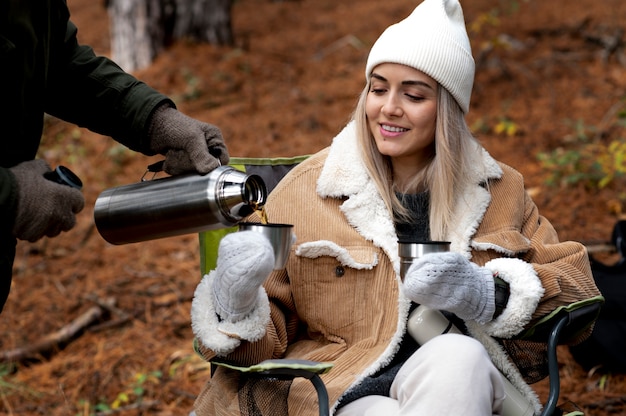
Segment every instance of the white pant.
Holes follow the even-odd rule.
[[[475,416],[500,415],[505,395],[503,382],[498,371],[492,363],[482,344],[470,337],[454,334],[445,334],[433,338],[418,349],[402,366],[391,386],[390,397],[380,396],[367,396],[348,404],[337,412],[335,416],[395,416],[412,415],[441,416],[454,415]]]

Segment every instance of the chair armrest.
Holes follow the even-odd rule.
[[[329,415],[329,400],[326,388],[319,375],[329,372],[334,365],[331,363],[306,360],[286,359],[274,359],[272,360],[266,360],[252,366],[244,367],[218,361],[210,362],[215,365],[225,367],[248,374],[252,376],[263,378],[285,380],[291,380],[297,377],[302,377],[310,380],[317,392],[319,404],[319,416],[325,416]]]
[[[539,342],[547,342],[547,355],[549,379],[549,391],[547,401],[540,416],[554,416],[560,392],[560,379],[557,355],[557,346],[576,338],[591,326],[598,317],[604,300],[603,296],[597,296],[589,299],[558,308],[550,314],[542,319],[522,335],[521,339]]]
[[[599,315],[604,300],[604,296],[597,296],[557,308],[551,313],[540,320],[534,325],[515,338],[537,342],[547,342],[551,335],[553,329],[561,320],[565,318],[565,322],[561,324],[558,343],[563,344],[574,339],[590,327],[595,322]]]

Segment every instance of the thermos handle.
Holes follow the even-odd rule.
[[[149,165],[148,165],[146,170],[141,178],[141,181],[146,181],[145,176],[149,173],[153,173],[155,174],[163,171],[163,167],[165,162],[165,159],[158,161]],[[216,158],[218,163],[218,166],[221,166],[221,162],[220,162],[219,158]]]
[[[140,179],[141,182],[147,181],[146,176],[149,173],[155,173],[152,177],[153,180],[156,176],[156,174],[163,171],[163,168],[165,160],[161,160],[147,166],[146,170]]]

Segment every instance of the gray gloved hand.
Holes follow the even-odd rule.
[[[53,237],[72,228],[76,223],[75,215],[83,209],[85,201],[82,193],[78,190],[69,186],[56,183],[47,179],[43,175],[51,170],[44,160],[38,159],[30,161],[23,162],[9,169],[13,174],[16,180],[18,189],[18,199],[16,216],[13,228],[13,234],[16,238],[33,242],[45,236]]]
[[[274,260],[274,255],[272,247],[268,239],[260,233],[249,231],[242,231],[229,234],[222,238],[219,245],[215,280],[213,282],[214,305],[218,315],[224,320],[234,322],[243,318],[255,308],[259,288],[273,270]]]
[[[431,308],[451,312],[465,320],[474,320],[480,323],[485,323],[491,320],[495,311],[495,290],[492,272],[471,262],[458,253],[451,252],[432,253],[422,256],[411,265],[407,272],[404,282],[404,287],[407,297],[413,301]]]
[[[153,114],[149,130],[150,146],[153,151],[166,156],[163,168],[169,175],[175,175],[187,172],[197,172],[201,174],[205,174],[221,165],[227,165],[229,161],[229,156],[220,129],[216,126],[199,121],[183,114],[174,108],[165,105],[158,108]]]

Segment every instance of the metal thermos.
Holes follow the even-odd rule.
[[[424,344],[435,336],[448,333],[462,334],[462,332],[447,319],[440,311],[420,305],[410,314],[407,325],[407,331],[420,345]],[[500,374],[503,382],[506,397],[503,403],[502,416],[534,416],[534,407],[530,401],[525,397],[521,393],[501,372]]]
[[[455,326],[439,311],[419,304],[409,315],[407,326],[407,331],[418,344],[422,345],[436,336],[448,333],[463,334],[460,330]],[[400,274],[403,282],[411,264],[425,254],[450,251],[450,242],[432,242],[399,242],[398,251],[401,263],[400,268]],[[533,416],[535,412],[532,403],[500,372],[503,383],[506,397],[503,403],[502,416]]]
[[[220,166],[206,175],[188,174],[150,180],[108,189],[102,192],[95,202],[94,219],[98,230],[104,239],[113,244],[124,244],[193,233],[233,226],[257,209],[261,208],[266,202],[267,192],[265,184],[260,176],[247,174],[228,166]]]

